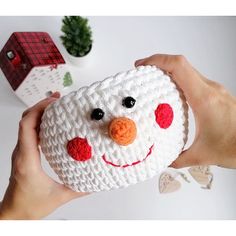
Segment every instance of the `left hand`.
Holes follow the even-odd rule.
[[[47,175],[42,168],[41,163],[39,147],[39,137],[38,137],[41,118],[45,108],[60,97],[60,93],[54,93],[52,96],[43,100],[27,110],[23,113],[22,118],[19,124],[18,140],[12,155],[12,169],[9,184],[0,208],[0,219],[40,219],[48,215],[61,205],[73,199],[86,195],[86,193],[79,193],[71,190],[63,185],[56,182]]]

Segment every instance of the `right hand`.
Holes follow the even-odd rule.
[[[183,151],[179,157],[171,165],[172,167],[177,168],[199,165],[216,165],[229,168],[236,168],[236,98],[231,95],[223,86],[206,78],[190,65],[190,63],[182,56],[157,54],[150,57],[136,61],[134,66],[147,65],[154,65],[167,72],[182,90],[187,100],[193,111],[196,125],[196,132],[194,142],[187,150]]]

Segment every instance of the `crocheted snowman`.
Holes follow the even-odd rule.
[[[51,166],[64,184],[75,191],[88,192],[94,192],[122,188],[148,179],[156,175],[166,168],[176,159],[183,149],[187,136],[187,105],[183,96],[170,77],[154,66],[142,66],[133,70],[115,75],[100,82],[95,83],[88,87],[84,87],[63,97],[47,107],[42,118],[40,137],[42,150]]]

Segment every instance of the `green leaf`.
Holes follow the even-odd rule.
[[[74,56],[83,56],[87,54],[91,48],[93,42],[92,37],[92,32],[91,28],[88,23],[88,19],[85,18],[80,16],[65,16],[62,20],[62,25],[61,30],[64,34],[60,37],[63,44],[69,53],[73,55]]]

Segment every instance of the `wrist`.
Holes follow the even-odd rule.
[[[16,212],[15,211],[13,212],[9,210],[10,211],[6,210],[2,210],[4,211],[0,211],[0,220],[23,220],[30,219],[30,217],[27,217],[21,214],[19,214]]]
[[[0,202],[0,220],[9,220],[10,218],[10,217],[7,213],[6,215],[6,211],[3,209],[2,205],[2,202]]]
[[[3,206],[3,202],[0,202],[0,220],[18,220],[23,219],[25,218],[20,215],[22,214],[19,214],[16,210],[12,210],[7,207],[4,204]]]
[[[4,219],[2,217],[2,212],[1,208],[2,202],[0,202],[0,220]]]
[[[0,220],[2,220],[6,219],[4,215],[4,213],[2,207],[2,202],[0,202]]]

